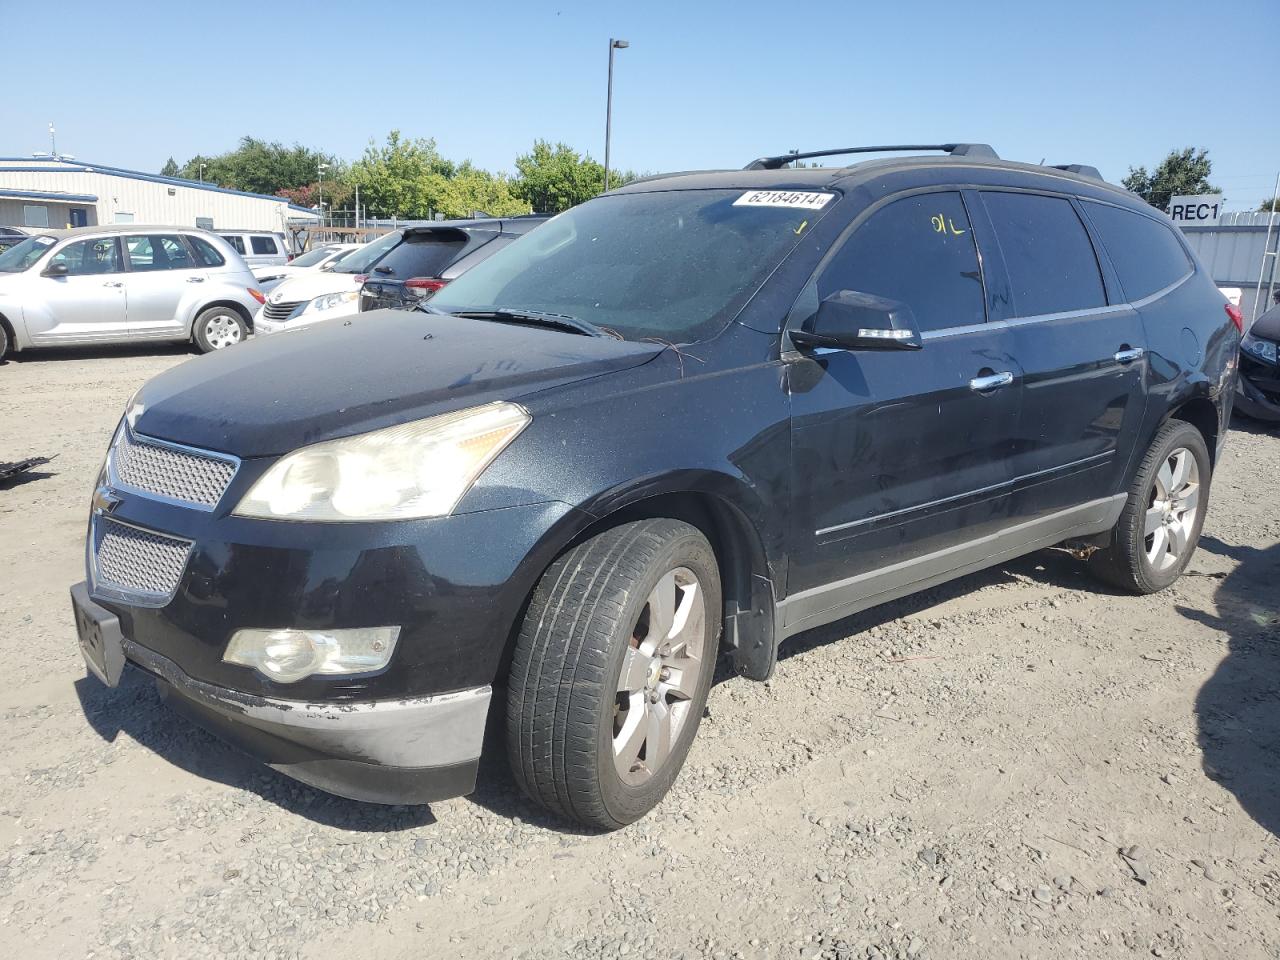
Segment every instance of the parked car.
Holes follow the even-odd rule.
[[[530,215],[520,217],[446,221],[415,228],[411,231],[411,241],[420,245],[416,252],[423,254],[412,267],[419,272],[412,276],[403,275],[406,268],[389,262],[376,265],[361,287],[358,304],[360,311],[388,308],[411,309],[451,281],[550,218],[545,215]]]
[[[340,261],[329,271],[310,273],[285,281],[272,292],[254,320],[255,335],[262,336],[299,329],[321,321],[348,316],[359,312],[360,286],[372,275],[388,278],[428,276],[438,271],[438,265],[455,260],[460,242],[449,233],[440,233],[441,223],[411,224],[387,233]]]
[[[56,230],[43,230],[0,254],[0,358],[10,347],[17,352],[32,347],[80,346],[100,343],[191,340],[204,352],[220,349],[245,339],[253,311],[265,299],[254,286],[253,276],[223,239],[201,230],[121,224]]]
[[[0,226],[0,252],[6,250],[20,242],[28,236],[26,232],[14,227]]]
[[[1143,595],[1173,584],[1194,553],[1231,410],[1241,323],[1169,221],[1089,169],[1003,162],[985,145],[943,145],[945,155],[894,157],[836,169],[785,169],[787,163],[856,149],[762,158],[743,170],[643,178],[567,211],[456,279],[415,312],[380,310],[164,371],[140,389],[120,422],[92,503],[85,583],[71,591],[88,669],[114,685],[127,662],[153,677],[171,704],[295,778],[349,798],[388,803],[431,801],[472,790],[494,696],[518,783],[548,810],[599,829],[624,826],[656,806],[677,776],[702,717],[718,653],[749,678],[768,679],[782,641],[857,611],[1053,544],[1069,543],[1107,583]],[[764,716],[736,734],[746,744],[768,733]]]
[[[229,243],[251,269],[266,266],[280,266],[290,262],[294,257],[284,234],[280,232],[261,231],[247,232],[238,231],[232,232],[219,231],[218,235]]]
[[[1240,367],[1235,406],[1241,413],[1258,420],[1275,423],[1280,421],[1280,303],[1259,316],[1249,328],[1241,344]]]
[[[361,246],[360,244],[342,243],[330,243],[320,245],[296,257],[286,264],[251,268],[260,289],[266,293],[285,280],[313,270],[323,270],[331,267],[338,261]]]

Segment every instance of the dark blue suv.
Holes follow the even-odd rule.
[[[114,685],[127,663],[152,675],[173,705],[291,776],[348,797],[378,802],[424,802],[472,790],[487,723],[504,724],[516,780],[548,809],[601,829],[630,823],[658,803],[678,773],[695,734],[720,653],[747,677],[767,679],[788,636],[1039,548],[1068,543],[1108,582],[1138,594],[1158,591],[1180,576],[1196,545],[1234,394],[1241,322],[1165,217],[1085,168],[1003,163],[986,145],[948,144],[840,168],[792,168],[792,162],[851,150],[763,158],[740,171],[681,173],[635,182],[555,217],[457,278],[418,310],[364,313],[184,363],[144,385],[124,413],[95,492],[88,533],[87,582],[72,589],[81,646],[92,672]]]

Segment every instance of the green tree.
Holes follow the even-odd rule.
[[[515,161],[518,175],[511,185],[512,194],[528,202],[536,212],[557,213],[597,195],[603,191],[604,173],[603,166],[586,155],[579,153],[566,144],[536,140],[530,153],[521,155]],[[633,172],[610,170],[610,188],[623,185],[636,177]]]
[[[180,170],[174,158],[171,155],[160,171],[160,175],[164,176],[173,177],[179,176]]]
[[[350,166],[347,179],[353,186],[359,184],[362,204],[373,217],[401,217],[409,219],[423,219],[431,216],[445,192],[445,183],[457,170],[456,165],[442,157],[432,139],[403,139],[399,130],[392,130],[381,147],[371,141],[362,158]]]
[[[200,165],[204,164],[203,179],[221,186],[255,193],[276,194],[281,190],[301,188],[316,181],[321,163],[331,167],[325,171],[326,186],[330,178],[341,181],[344,167],[333,156],[296,144],[290,147],[277,142],[268,142],[247,136],[242,138],[235,150],[214,157],[196,156],[188,161],[176,175],[192,180],[201,179]]]
[[[1207,155],[1207,150],[1188,147],[1181,150],[1172,150],[1151,174],[1142,166],[1131,168],[1122,183],[1125,188],[1135,193],[1152,206],[1167,212],[1171,197],[1178,195],[1194,195],[1219,192],[1210,182],[1211,162]]]
[[[1258,207],[1259,212],[1280,212],[1280,200],[1275,200],[1269,199],[1262,202]]]

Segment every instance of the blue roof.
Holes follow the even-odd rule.
[[[0,197],[8,199],[29,199],[59,201],[78,203],[97,203],[98,197],[94,195],[53,192],[18,189],[9,189],[0,187]]]
[[[0,164],[18,162],[29,165],[20,167],[0,166],[0,171],[29,172],[91,172],[144,181],[204,190],[278,202],[286,202],[290,209],[315,214],[314,210],[289,202],[283,197],[260,194],[220,187],[213,184],[156,174],[152,174],[79,161],[44,159],[44,165],[30,165],[32,161],[42,159],[27,157],[0,157]]]

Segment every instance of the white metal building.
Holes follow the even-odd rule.
[[[32,158],[0,158],[0,225],[55,228],[128,222],[193,227],[216,230],[255,230],[287,232],[287,224],[316,223],[319,217],[314,211],[291,204],[282,198],[231,190],[208,184],[94,164],[66,158],[36,157]]]

